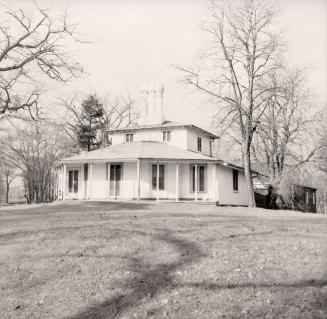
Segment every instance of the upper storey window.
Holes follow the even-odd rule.
[[[128,142],[132,142],[133,140],[133,134],[126,134],[125,137],[125,141]]]
[[[163,141],[165,142],[169,142],[171,139],[171,131],[163,131]]]
[[[197,148],[200,153],[202,150],[202,141],[201,137],[198,137],[197,140]]]

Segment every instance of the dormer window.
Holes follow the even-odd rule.
[[[163,131],[163,141],[165,142],[169,142],[171,139],[171,131]]]
[[[197,144],[198,148],[197,146],[199,152],[203,151],[202,150],[202,141],[201,137],[198,137],[197,140]]]
[[[125,137],[125,141],[128,142],[132,142],[133,140],[133,134],[126,134]]]

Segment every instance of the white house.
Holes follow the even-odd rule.
[[[165,120],[163,109],[163,86],[158,86],[142,92],[142,99],[141,116],[138,125],[115,129],[105,132],[111,136],[112,145],[107,147],[63,159],[57,167],[57,189],[58,199],[81,199],[114,200],[133,199],[137,200],[154,199],[158,201],[163,200],[176,200],[213,201],[223,205],[247,205],[248,197],[244,172],[242,168],[224,162],[212,156],[212,142],[219,137],[194,125],[189,125]]]

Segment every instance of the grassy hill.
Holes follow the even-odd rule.
[[[203,204],[163,203],[158,204],[140,203],[73,202],[68,203],[4,207],[0,209],[0,306],[2,318],[65,318],[69,319],[106,318],[325,318],[327,314],[327,216],[283,211],[268,211],[261,209],[237,208],[226,208]]]

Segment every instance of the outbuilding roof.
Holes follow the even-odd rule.
[[[192,161],[215,162],[219,161],[218,159],[195,152],[179,148],[162,142],[148,141],[138,141],[134,142],[130,142],[114,145],[88,152],[85,152],[71,157],[65,158],[60,162],[65,163],[82,163],[89,162],[120,161],[125,161],[141,159],[148,159],[174,161]]]
[[[119,128],[113,129],[106,131],[107,133],[112,134],[117,134],[122,133],[131,132],[139,130],[149,130],[162,129],[183,128],[190,128],[195,130],[210,138],[214,139],[218,139],[220,137],[210,132],[192,124],[185,124],[177,122],[170,121],[166,121],[161,124],[142,125],[138,125],[128,126],[123,128]]]

